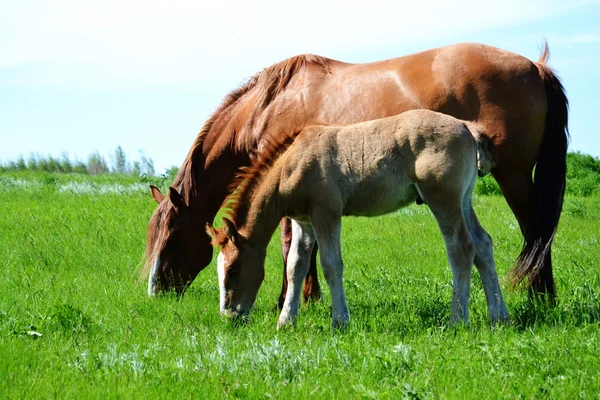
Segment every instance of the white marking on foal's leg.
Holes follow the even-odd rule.
[[[288,282],[288,286],[286,296],[278,322],[278,328],[287,324],[295,324],[296,318],[298,314],[300,303],[302,285],[310,265],[310,258],[314,244],[314,234],[312,226],[300,224],[292,219],[292,240],[286,266]]]
[[[160,266],[160,258],[158,257],[157,256],[154,262],[150,273],[148,279],[148,289],[147,289],[149,298],[150,297],[152,297],[156,295],[156,290],[157,276],[158,270]]]
[[[219,284],[220,296],[220,312],[225,315],[225,302],[226,292],[224,283],[225,275],[225,260],[224,256],[221,251],[218,256],[217,263],[218,280]]]

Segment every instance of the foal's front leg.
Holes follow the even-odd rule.
[[[278,322],[278,328],[286,324],[295,324],[299,308],[301,295],[302,283],[308,271],[315,239],[314,230],[310,224],[302,224],[292,219],[292,239],[289,253],[287,259],[287,275],[288,283],[287,290],[281,313]]]
[[[278,301],[278,308],[281,310],[285,301],[288,283],[287,276],[287,261],[292,239],[292,220],[287,217],[283,217],[280,224],[281,230],[281,236],[283,263],[283,273],[282,286]],[[316,243],[313,247],[312,254],[310,260],[310,265],[304,281],[303,295],[305,303],[311,300],[316,301],[321,299],[321,291],[318,279],[316,260],[317,251],[317,247]]]

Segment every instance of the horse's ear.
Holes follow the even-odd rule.
[[[169,189],[169,198],[174,207],[176,212],[179,212],[184,209],[185,205],[185,204],[182,197],[178,191],[175,188],[171,187]]]
[[[150,185],[151,194],[157,203],[161,203],[164,199],[165,197],[157,187],[153,185]]]
[[[227,218],[223,218],[223,231],[224,233],[229,239],[233,244],[238,245],[240,244],[240,237],[237,229],[235,225],[232,221]]]

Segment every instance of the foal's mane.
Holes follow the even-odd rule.
[[[279,158],[290,146],[301,131],[297,131],[290,134],[284,134],[275,139],[271,138],[265,138],[261,144],[261,148],[255,152],[252,162],[250,166],[240,168],[235,178],[229,186],[229,194],[223,203],[222,208],[225,217],[233,221],[236,226],[243,224],[247,219],[250,206],[250,199],[255,191],[263,181],[274,164]]]
[[[196,194],[196,166],[199,162],[204,167],[205,155],[202,151],[204,140],[210,131],[226,124],[232,113],[232,109],[243,96],[252,91],[256,91],[257,106],[253,111],[250,119],[255,115],[261,113],[279,94],[285,90],[293,77],[305,66],[312,65],[317,67],[327,74],[331,73],[330,59],[321,56],[310,54],[302,54],[285,60],[264,69],[250,78],[244,85],[228,94],[217,109],[206,122],[197,136],[185,159],[181,169],[174,182],[174,186],[179,189],[187,205],[191,196]],[[235,135],[235,132],[221,132],[220,135]]]

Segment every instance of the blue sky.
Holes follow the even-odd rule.
[[[448,44],[466,41],[485,43],[516,52],[534,60],[538,59],[541,42],[547,38],[551,52],[550,64],[561,77],[570,101],[571,148],[600,158],[600,137],[594,117],[599,114],[600,76],[600,1],[508,0],[501,2],[469,1],[421,1],[410,5],[382,0],[358,1],[306,1],[289,3],[280,1],[230,1],[206,2],[105,0],[101,2],[1,0],[0,27],[0,162],[35,153],[57,155],[65,152],[84,161],[95,149],[108,158],[120,144],[130,158],[138,159],[140,150],[153,159],[158,173],[168,167],[181,164],[201,126],[226,94],[262,68],[298,53],[313,53],[350,62],[365,62],[389,58]]]

